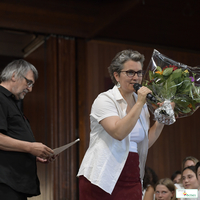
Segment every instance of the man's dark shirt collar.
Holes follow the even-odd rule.
[[[0,92],[1,92],[7,96],[7,97],[11,97],[16,103],[20,101],[18,100],[16,100],[15,95],[8,90],[4,87],[0,85]]]

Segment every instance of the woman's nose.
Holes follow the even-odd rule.
[[[159,193],[159,197],[162,197],[162,193]]]
[[[183,181],[188,182],[188,179],[187,178]]]

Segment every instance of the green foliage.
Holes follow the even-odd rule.
[[[164,68],[163,75],[164,76],[168,76],[172,73],[173,69],[174,68],[166,68],[165,70]]]
[[[184,71],[175,66],[166,67],[162,70],[158,65],[155,72],[149,71],[149,77],[150,81],[146,81],[144,85],[150,89],[151,91],[152,89],[153,94],[157,99],[158,101],[162,102],[167,99],[171,101],[175,102],[175,112],[184,114],[192,112],[196,107],[197,103],[200,103],[200,88],[195,86],[193,82],[189,76],[189,74],[188,70],[184,70]],[[194,78],[195,74],[193,74]]]

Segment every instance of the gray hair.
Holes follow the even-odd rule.
[[[131,60],[136,62],[140,62],[142,67],[143,67],[143,63],[145,59],[144,56],[137,51],[129,50],[124,50],[120,52],[114,57],[114,58],[111,63],[111,64],[108,68],[109,73],[112,81],[116,86],[118,82],[116,80],[114,76],[114,72],[117,72],[120,76],[120,73],[123,68],[123,64],[128,61]]]
[[[11,80],[13,74],[15,73],[15,77],[18,78],[22,78],[22,74],[24,77],[29,70],[31,70],[32,71],[34,75],[34,79],[37,80],[38,78],[38,72],[36,68],[33,65],[26,61],[22,59],[18,59],[20,60],[15,60],[8,64],[3,70],[0,76],[1,82],[5,82],[6,81]]]

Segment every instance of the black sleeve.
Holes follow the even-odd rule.
[[[4,107],[1,103],[0,106],[0,131],[5,134],[7,131],[7,112],[5,108],[5,105]]]

